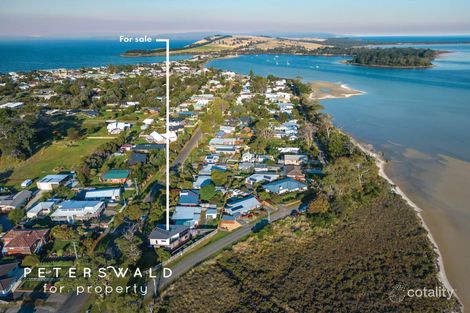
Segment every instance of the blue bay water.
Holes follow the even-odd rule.
[[[470,120],[470,45],[439,45],[432,48],[456,51],[441,56],[435,61],[436,67],[429,69],[398,69],[370,68],[341,64],[342,57],[331,57],[275,55],[246,55],[235,58],[214,60],[207,65],[246,74],[252,69],[256,74],[263,75],[271,74],[283,77],[299,77],[307,81],[326,81],[346,84],[352,88],[365,91],[366,95],[344,99],[321,100],[326,112],[332,115],[337,126],[352,134],[358,139],[372,144],[386,153],[393,153],[396,148],[390,149],[390,142],[432,154],[444,154],[470,162],[470,134],[469,130]]]
[[[164,60],[164,56],[150,57],[125,58],[120,56],[124,51],[135,49],[151,49],[165,46],[160,43],[120,43],[118,39],[114,40],[98,40],[82,39],[68,40],[46,39],[42,40],[38,39],[30,39],[24,40],[16,39],[14,40],[0,40],[0,73],[6,73],[12,71],[27,71],[41,69],[49,69],[62,68],[73,69],[87,67],[123,64],[132,64],[160,62]],[[184,40],[170,40],[170,48],[178,48],[192,43],[192,41]],[[176,60],[188,58],[188,56],[181,55],[177,56],[172,56],[171,60]]]

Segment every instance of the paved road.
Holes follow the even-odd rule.
[[[203,134],[199,127],[199,125],[195,130],[191,138],[185,145],[173,162],[171,166],[180,165],[184,163],[188,157],[194,147],[197,145]]]
[[[223,238],[208,245],[202,248],[188,257],[177,263],[175,266],[171,267],[172,272],[172,276],[168,278],[157,278],[155,284],[159,290],[161,290],[176,279],[189,270],[206,259],[230,245],[241,239],[245,236],[252,232],[253,224],[244,224],[242,227]],[[297,209],[298,205],[288,207],[282,206],[277,211],[272,213],[270,218],[271,222],[281,219],[289,215],[293,209]],[[154,295],[154,282],[152,279],[148,284],[148,295]]]

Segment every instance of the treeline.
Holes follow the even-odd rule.
[[[352,56],[352,59],[348,63],[361,65],[376,66],[405,67],[426,67],[431,66],[433,61],[437,54],[436,50],[420,48],[403,48],[399,47],[385,48],[352,48],[330,47],[324,47],[315,50],[316,54],[321,55],[331,55]]]
[[[36,116],[29,114],[22,117],[17,111],[8,109],[0,109],[0,156],[5,156],[19,159],[23,159],[32,154],[36,130],[34,126],[36,122]]]

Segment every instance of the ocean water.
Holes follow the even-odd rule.
[[[27,71],[41,69],[47,69],[62,68],[73,69],[85,67],[102,66],[113,64],[132,64],[160,62],[164,60],[164,56],[150,57],[125,58],[120,56],[123,52],[133,49],[151,49],[165,46],[161,43],[120,43],[118,39],[102,40],[91,40],[87,39],[75,40],[28,39],[24,40],[16,39],[14,40],[0,40],[0,73],[4,73],[12,71]],[[170,40],[170,48],[178,48],[192,43],[192,41],[184,40]],[[189,56],[179,55],[170,57],[173,61],[187,58]]]
[[[248,74],[251,69],[258,75],[273,75],[292,78],[299,77],[306,81],[325,81],[341,83],[362,91],[366,94],[345,99],[330,99],[321,101],[327,113],[331,114],[336,125],[360,141],[372,144],[388,161],[386,169],[387,174],[422,210],[422,215],[443,256],[445,272],[451,284],[466,307],[470,307],[470,250],[467,245],[470,238],[470,44],[425,45],[435,49],[450,51],[436,59],[432,69],[399,69],[371,68],[342,64],[342,57],[328,57],[275,55],[247,55],[234,58],[211,61],[208,66]]]
[[[340,63],[342,57],[294,56],[284,55],[245,55],[236,58],[213,60],[207,66],[248,74],[250,70],[259,75],[271,74],[283,77],[299,77],[306,81],[326,81],[346,84],[352,88],[365,91],[366,95],[344,99],[331,99],[321,101],[326,108],[326,112],[332,115],[337,126],[352,134],[358,139],[372,144],[384,152],[394,153],[396,149],[388,150],[389,143],[393,143],[436,155],[444,154],[470,162],[470,134],[468,130],[470,123],[470,45],[439,45],[432,48],[455,51],[444,55],[435,61],[436,67],[429,69],[390,69],[359,67]]]

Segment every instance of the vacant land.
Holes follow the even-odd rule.
[[[92,153],[96,148],[110,139],[82,139],[73,143],[68,140],[63,140],[55,142],[41,149],[28,159],[13,166],[13,171],[6,182],[9,186],[18,185],[26,179],[36,179],[49,174],[57,173],[63,171],[70,171],[76,165],[80,163],[81,158]],[[2,162],[1,168],[6,170],[10,167],[6,162]]]

